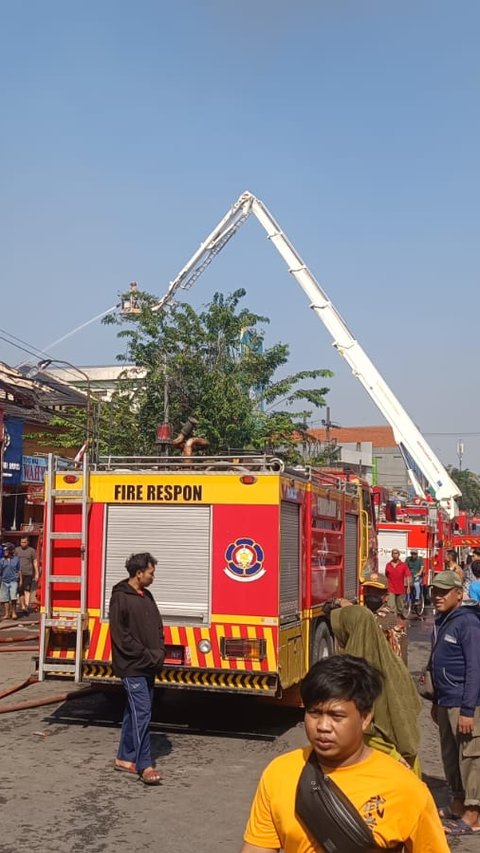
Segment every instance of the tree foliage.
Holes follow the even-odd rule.
[[[458,500],[459,509],[469,511],[475,514],[480,513],[480,476],[468,469],[461,470],[452,466],[448,466],[448,471],[453,480],[462,492],[462,496]]]
[[[86,409],[71,408],[53,416],[49,425],[61,428],[56,436],[47,431],[30,433],[27,437],[34,440],[39,446],[55,447],[55,452],[62,454],[62,450],[74,450],[78,452],[84,444],[88,435],[91,437],[90,451],[94,456],[98,454],[129,455],[136,438],[137,420],[129,394],[124,395],[116,393],[110,402],[92,401],[90,424]],[[70,453],[65,455],[75,455]]]
[[[157,425],[167,418],[176,431],[188,416],[193,416],[200,422],[197,433],[209,439],[209,453],[238,449],[282,449],[295,456],[296,451],[295,434],[303,434],[310,411],[296,414],[291,407],[303,400],[313,409],[325,405],[326,387],[303,386],[303,382],[332,376],[331,371],[321,369],[305,370],[280,378],[275,375],[288,361],[289,347],[281,342],[265,349],[263,327],[269,320],[240,305],[246,291],[239,289],[229,295],[215,294],[211,302],[199,311],[185,303],[175,303],[157,312],[151,310],[155,298],[146,292],[138,294],[141,311],[136,315],[109,315],[104,322],[120,324],[118,336],[126,345],[126,353],[118,359],[142,369],[142,382],[122,382],[122,389],[114,395],[109,410],[110,441],[102,424],[100,444],[114,446],[116,453],[121,445],[124,453],[145,454],[156,452],[155,435]],[[165,413],[165,387],[168,393],[168,409]]]

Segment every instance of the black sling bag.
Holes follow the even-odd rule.
[[[331,778],[323,773],[313,751],[302,772],[297,786],[295,808],[296,813],[305,827],[317,842],[321,844],[327,853],[369,853],[383,848],[377,846],[372,832],[352,803]],[[402,850],[404,845],[400,844],[394,850]]]

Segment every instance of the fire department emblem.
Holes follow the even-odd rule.
[[[260,545],[250,538],[243,537],[237,539],[229,545],[225,553],[227,564],[224,570],[225,574],[230,578],[236,581],[243,582],[249,582],[257,580],[267,572],[263,567],[264,553]]]

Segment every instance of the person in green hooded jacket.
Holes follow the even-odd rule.
[[[421,707],[421,701],[409,671],[401,659],[394,654],[372,612],[360,605],[351,605],[330,610],[330,622],[332,631],[342,652],[358,657],[362,657],[379,670],[384,675],[384,688],[381,695],[375,702],[372,727],[366,738],[369,746],[390,754],[405,762],[420,775],[418,755],[420,736],[418,717]]]

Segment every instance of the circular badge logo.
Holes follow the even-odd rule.
[[[251,538],[246,537],[242,537],[237,539],[228,546],[225,553],[225,557],[227,564],[224,571],[227,576],[236,581],[243,582],[249,582],[257,580],[264,575],[266,571],[263,567],[264,555],[262,547]]]

